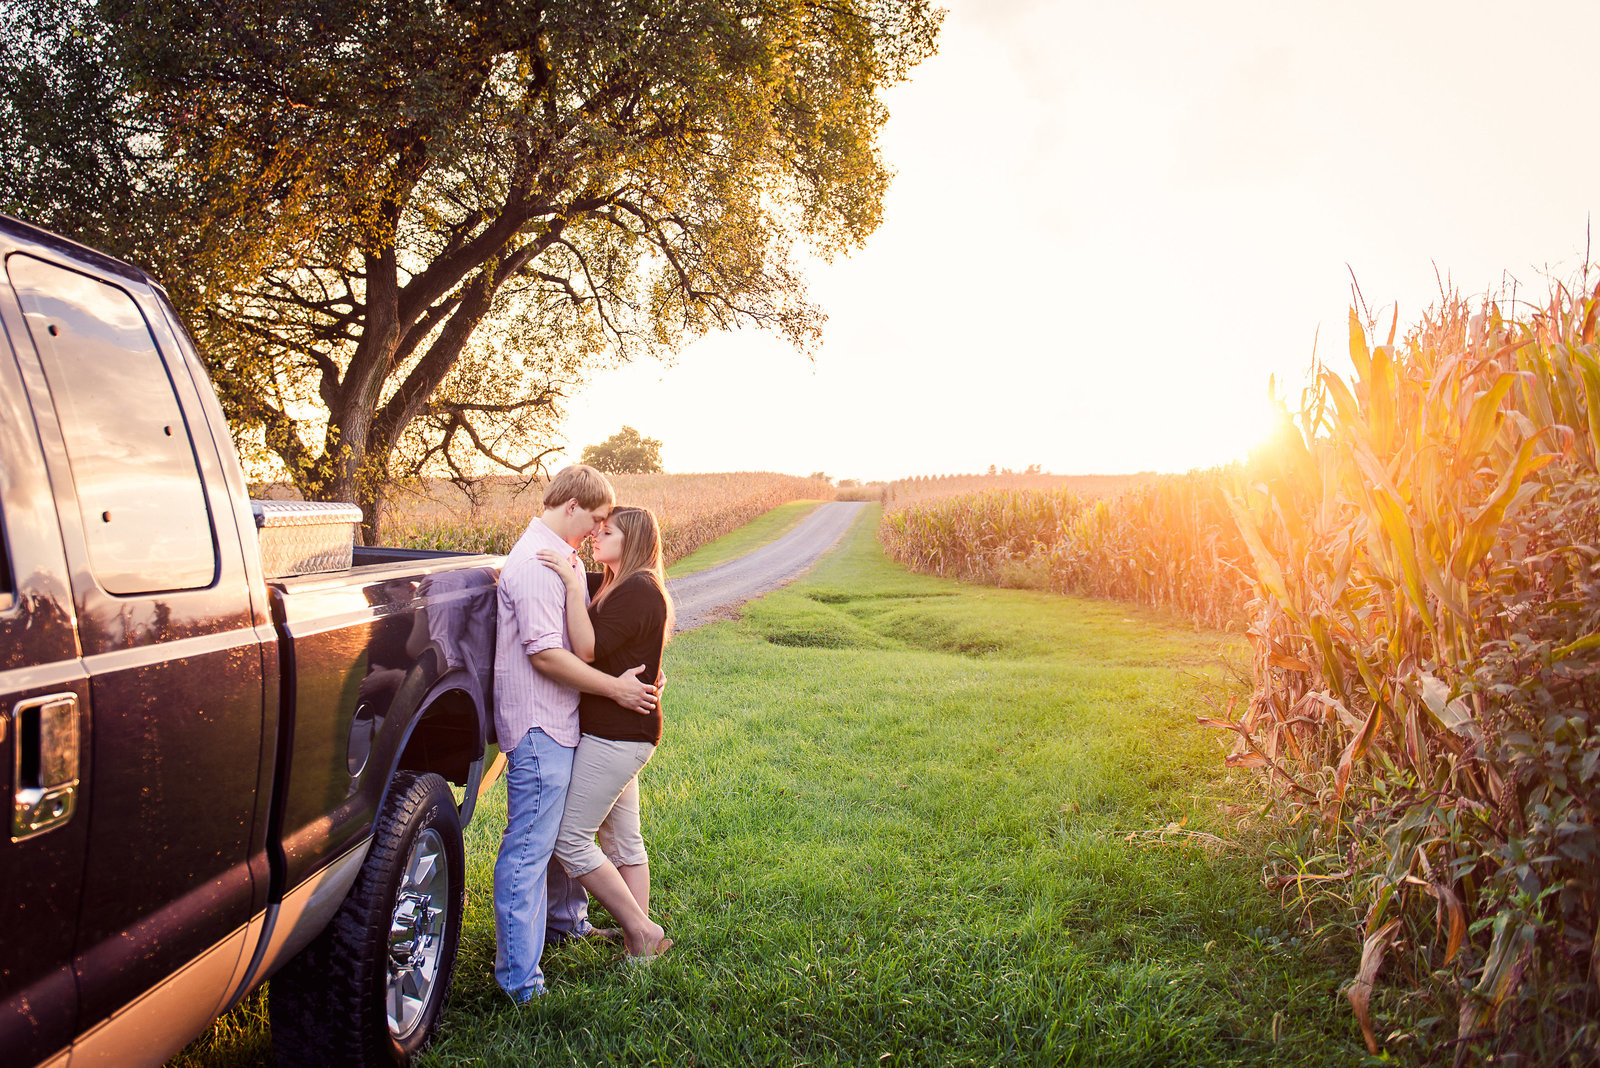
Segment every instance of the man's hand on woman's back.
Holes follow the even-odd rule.
[[[624,672],[615,678],[616,688],[610,699],[623,707],[647,716],[656,709],[659,699],[659,687],[639,681],[637,677],[647,666],[642,664]]]

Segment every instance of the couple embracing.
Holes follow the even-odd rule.
[[[661,738],[660,661],[673,619],[662,566],[658,523],[648,509],[615,506],[610,482],[591,466],[575,465],[560,471],[546,490],[543,513],[530,524],[504,563],[499,585],[495,685],[496,727],[507,761],[507,823],[494,872],[497,983],[516,1001],[524,1003],[545,990],[540,962],[543,946],[570,937],[623,939],[631,963],[652,960],[673,944],[649,915],[650,868],[640,829],[638,776]],[[591,892],[621,926],[620,932],[595,929],[587,919],[587,898]],[[592,537],[594,559],[604,567],[603,574],[587,575],[575,550]]]

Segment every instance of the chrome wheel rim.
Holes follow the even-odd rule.
[[[417,837],[408,853],[391,920],[386,989],[386,1008],[389,1031],[399,1040],[408,1037],[420,1024],[439,976],[439,960],[445,938],[450,888],[443,837],[431,827]]]

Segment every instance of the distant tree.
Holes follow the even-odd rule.
[[[838,484],[838,488],[845,489],[858,487],[860,484],[858,480],[852,479],[843,479]]]
[[[943,13],[928,0],[519,0],[376,4],[355,0],[29,0],[0,4],[0,62],[13,89],[0,94],[0,208],[137,262],[163,279],[197,339],[245,457],[280,465],[308,498],[360,502],[374,534],[392,478],[433,473],[465,479],[489,467],[538,474],[562,389],[594,364],[664,354],[711,330],[753,323],[806,348],[818,338],[823,314],[807,297],[796,244],[825,259],[856,249],[879,224],[889,175],[877,141],[888,113],[882,95],[933,52]]]
[[[636,429],[625,425],[619,432],[597,445],[585,446],[580,461],[604,472],[619,474],[644,473],[657,473],[663,470],[660,459],[661,441],[644,437]]]
[[[1027,466],[1024,473],[1030,475],[1040,474],[1042,470],[1041,465],[1036,463]]]
[[[833,480],[825,472],[819,471],[814,471],[808,477],[809,479],[830,482]]]
[[[987,475],[992,477],[997,475],[997,469],[996,465],[992,464],[988,467]]]

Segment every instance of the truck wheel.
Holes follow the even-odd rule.
[[[270,980],[268,999],[274,1055],[280,1065],[349,1065],[358,1068],[404,1065],[429,1042],[441,1013],[455,960],[463,915],[464,853],[455,800],[445,780],[437,774],[399,772],[380,813],[369,853],[349,894],[324,932]]]

